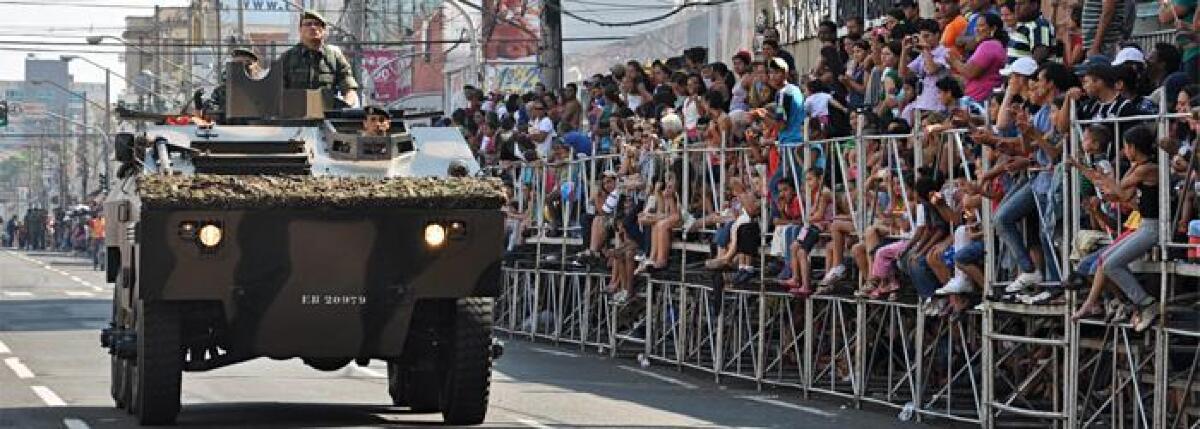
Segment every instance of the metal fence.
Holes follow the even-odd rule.
[[[1172,211],[1168,155],[1160,150],[1160,208],[1162,229],[1155,252],[1134,268],[1157,281],[1162,318],[1152,329],[1138,334],[1130,324],[1071,318],[1082,291],[1064,290],[1062,299],[1042,304],[1013,303],[976,296],[978,305],[948,316],[926,314],[931,304],[903,292],[897,300],[834,293],[798,298],[780,288],[765,274],[774,237],[764,215],[757,216],[763,230],[754,280],[738,286],[728,272],[705,269],[703,261],[712,254],[708,242],[717,228],[688,228],[685,219],[670,227],[669,264],[660,271],[640,275],[634,299],[615,303],[605,285],[613,279],[605,265],[574,262],[570,256],[585,245],[597,207],[586,208],[599,172],[621,165],[616,156],[596,156],[508,168],[513,177],[523,177],[514,189],[526,236],[504,268],[504,292],[497,302],[497,327],[513,336],[571,344],[585,350],[710,373],[716,383],[728,377],[795,390],[806,397],[815,393],[893,408],[919,419],[948,419],[990,427],[1014,425],[1065,427],[1200,427],[1196,366],[1200,361],[1196,282],[1200,266],[1171,255],[1190,246],[1170,234],[1180,214]],[[807,190],[799,177],[814,167],[826,167],[825,186],[842,190],[834,212],[844,234],[862,242],[883,208],[867,197],[868,164],[894,172],[896,178],[918,166],[931,165],[952,172],[974,155],[987,170],[986,156],[975,154],[965,130],[948,130],[938,134],[866,135],[860,128],[852,137],[778,145],[781,177],[790,177],[796,189]],[[645,154],[662,162],[662,171],[678,175],[683,206],[699,199],[701,217],[718,216],[729,208],[728,182],[737,179],[769,190],[773,181],[751,165],[747,147],[730,148],[724,144],[692,145]],[[1053,179],[1063,192],[1062,202],[1038,202],[1038,212],[1062,210],[1057,227],[1023,231],[1028,240],[1045,239],[1046,264],[1071,274],[1081,261],[1072,247],[1080,232],[1082,177],[1059,164]],[[984,274],[989,290],[1006,286],[1011,269],[1000,256],[1007,252],[994,236],[992,203],[981,206],[985,248]],[[1072,120],[1072,130],[1062,143],[1064,159],[1081,154],[1082,127],[1102,121],[1118,130],[1113,148],[1119,147],[1121,129],[1132,122],[1156,122],[1161,133],[1182,116],[1164,111],[1158,115],[1122,119]],[[913,197],[902,179],[885,188],[891,201],[901,201],[904,218],[911,220]],[[546,195],[559,195],[556,210],[546,216]],[[828,244],[813,251],[813,260],[832,257]],[[818,196],[802,191],[806,212]],[[758,203],[768,214],[774,202],[763,196]],[[580,192],[561,197],[564,182]],[[861,275],[849,281],[854,287],[865,282]],[[1049,280],[1042,285],[1052,289],[1063,283]],[[834,239],[824,230],[822,243]]]

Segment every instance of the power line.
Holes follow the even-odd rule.
[[[660,20],[670,18],[681,12],[691,7],[702,6],[717,6],[724,5],[737,0],[713,0],[711,1],[704,1],[690,2],[687,4],[679,5],[670,12],[659,14],[659,16],[634,20],[626,20],[626,22],[605,22],[601,20],[584,17],[574,12],[564,10],[559,6],[559,11],[569,17],[574,18],[584,23],[602,26],[634,26],[660,22]]]

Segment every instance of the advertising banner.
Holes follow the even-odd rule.
[[[364,49],[363,54],[363,72],[370,78],[365,80],[370,87],[372,99],[379,103],[389,103],[410,94],[412,87],[410,58],[403,58],[398,52],[380,49]]]

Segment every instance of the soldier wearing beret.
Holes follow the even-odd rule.
[[[244,72],[250,77],[254,79],[261,78],[264,72],[260,64],[258,55],[249,48],[238,47],[233,49],[230,53],[230,62],[236,64],[241,64],[244,68]],[[224,111],[226,99],[226,82],[230,71],[226,70],[222,75],[221,83],[212,91],[210,98],[210,106],[215,106],[216,111]]]
[[[362,125],[363,130],[362,133],[363,136],[377,137],[387,136],[390,129],[391,115],[386,109],[378,106],[367,106],[364,110],[365,114]]]
[[[300,21],[300,43],[283,53],[278,61],[282,68],[284,87],[292,89],[328,89],[341,94],[342,100],[351,106],[356,106],[358,102],[358,84],[352,75],[352,69],[344,54],[336,47],[326,43],[327,31],[327,21],[315,11],[305,10]]]

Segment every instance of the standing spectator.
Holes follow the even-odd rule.
[[[999,87],[1002,81],[999,71],[1003,68],[1006,62],[1006,56],[1007,34],[1002,31],[1002,23],[998,15],[989,13],[983,14],[977,25],[976,34],[977,45],[969,60],[964,63],[959,56],[950,55],[950,64],[953,69],[966,78],[965,93],[979,103],[985,102],[995,88]]]
[[[782,58],[775,58],[769,65],[769,85],[777,91],[775,106],[783,114],[786,124],[779,136],[780,143],[798,143],[804,141],[803,127],[805,115],[804,108],[804,96],[799,88],[787,80],[790,68]]]
[[[895,7],[899,8],[902,11],[905,18],[904,22],[911,23],[916,23],[920,18],[919,6],[915,0],[899,0],[895,3]]]
[[[958,36],[957,43],[964,53],[969,53],[974,51],[981,39],[978,38],[979,28],[979,23],[983,21],[985,15],[989,14],[993,14],[997,15],[996,25],[992,26],[996,29],[1003,29],[1003,21],[999,19],[999,10],[992,4],[991,0],[965,0],[964,5],[965,9],[964,14],[966,18],[967,22],[963,32]]]
[[[1004,25],[1004,30],[1011,33],[1015,29],[1018,24],[1018,20],[1016,10],[1016,4],[1010,0],[1000,3],[999,8],[999,14]]]
[[[1018,58],[1025,57],[1030,57],[1040,64],[1051,56],[1052,49],[1055,39],[1053,27],[1041,14],[1040,2],[1032,0],[1015,0],[1015,14],[1018,21],[1017,25],[1008,32],[1009,38],[1007,45],[1007,62],[1010,64]]]
[[[550,155],[551,144],[555,135],[555,127],[552,121],[546,114],[546,106],[540,101],[534,101],[528,104],[528,109],[530,112],[530,123],[526,132],[531,141],[535,143],[540,157],[545,158]]]
[[[581,129],[581,124],[583,113],[583,108],[578,98],[578,86],[574,83],[568,83],[563,90],[561,100],[561,110],[559,128],[559,133],[563,134]]]
[[[941,33],[941,45],[953,52],[959,55],[964,55],[965,51],[958,45],[958,41],[965,31],[968,24],[967,18],[962,14],[959,1],[955,0],[938,0],[936,5],[937,9],[936,18],[943,29]]]
[[[730,107],[729,108],[730,112],[748,111],[750,107],[747,101],[748,94],[747,89],[749,82],[752,58],[748,51],[742,50],[733,56],[732,61],[735,78],[735,83],[731,89]]]
[[[944,46],[937,43],[939,30],[936,22],[928,18],[917,22],[918,34],[916,38],[906,39],[903,45],[901,57],[907,57],[911,49],[916,48],[918,56],[901,69],[900,76],[906,78],[912,75],[920,79],[921,87],[916,99],[906,107],[902,116],[911,123],[914,117],[911,113],[915,110],[930,111],[942,111],[938,97],[937,82],[949,74],[948,57],[949,50]]]
[[[1116,45],[1127,36],[1125,30],[1126,20],[1133,17],[1125,17],[1130,0],[1083,0],[1081,15],[1083,46],[1088,57],[1096,55],[1111,55]]]
[[[789,53],[781,49],[778,40],[774,39],[768,39],[763,41],[763,53],[768,64],[775,58],[781,58],[786,64],[788,73],[792,73],[796,70],[794,57]],[[792,80],[791,75],[788,80]]]
[[[839,76],[840,83],[846,87],[848,97],[846,100],[850,108],[859,108],[866,105],[865,93],[869,69],[868,53],[870,49],[870,45],[865,41],[858,41],[853,46],[850,57],[851,59],[846,68],[845,73]]]

